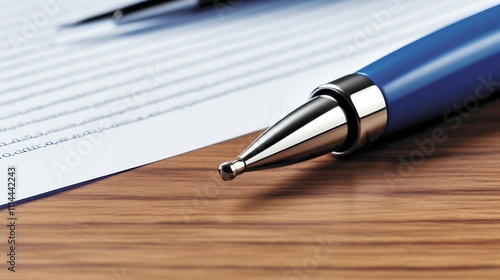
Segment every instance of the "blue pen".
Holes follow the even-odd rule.
[[[268,129],[234,160],[222,164],[218,170],[224,180],[231,180],[245,172],[292,164],[332,152],[337,155],[345,155],[381,137],[436,117],[461,103],[467,106],[477,106],[479,101],[487,99],[492,93],[500,89],[500,4],[426,36],[398,50],[352,74],[321,86],[314,90],[309,101]]]

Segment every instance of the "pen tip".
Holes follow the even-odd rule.
[[[242,174],[245,170],[245,165],[244,161],[238,158],[234,160],[222,163],[219,168],[219,173],[224,181],[229,181],[234,179],[238,175]]]
[[[79,23],[64,23],[66,24],[62,24],[57,27],[60,29],[66,29],[73,28],[79,25],[77,24]]]

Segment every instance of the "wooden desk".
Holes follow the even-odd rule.
[[[2,264],[1,279],[104,279],[108,280],[177,279],[356,279],[500,279],[500,113],[498,100],[484,105],[465,120],[457,130],[450,123],[436,122],[389,138],[342,160],[327,156],[305,163],[282,169],[244,175],[229,183],[219,181],[216,169],[221,162],[232,158],[258,135],[253,134],[106,178],[65,192],[18,206],[18,273],[8,273],[5,267],[6,231],[2,226]],[[436,128],[444,130],[448,139],[437,145],[434,152],[409,170],[401,167],[400,156],[418,155],[415,139],[429,139]],[[391,186],[386,179],[387,172],[397,175]]]

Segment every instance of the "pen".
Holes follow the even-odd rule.
[[[243,0],[147,0],[115,10],[96,15],[91,17],[80,20],[66,26],[76,26],[105,19],[110,19],[119,24],[127,23],[141,20],[147,18],[165,14],[170,14],[186,10],[201,10],[212,6],[216,8],[225,5],[229,5],[237,1],[241,2]]]
[[[230,180],[246,172],[288,165],[310,159],[331,152],[336,155],[345,155],[379,138],[436,117],[459,103],[468,106],[476,106],[500,88],[500,4],[455,23],[422,38],[390,54],[352,74],[320,86],[314,90],[309,101],[268,129],[235,159],[221,164],[218,171],[224,180]]]

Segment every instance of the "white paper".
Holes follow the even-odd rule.
[[[69,29],[58,29],[58,25],[134,2],[130,1],[11,0],[3,1],[0,19],[0,33],[3,37],[0,46],[0,182],[6,182],[0,194],[0,205],[5,206],[8,202],[6,177],[8,166],[16,166],[19,181],[16,187],[16,201],[22,200],[166,158],[265,128],[302,103],[316,86],[352,72],[404,45],[450,23],[494,5],[499,1],[347,1],[315,0],[301,1],[279,0],[242,3],[235,1],[229,6],[219,6],[200,13],[183,15],[173,19],[152,19],[118,27],[111,23],[100,23]]]

